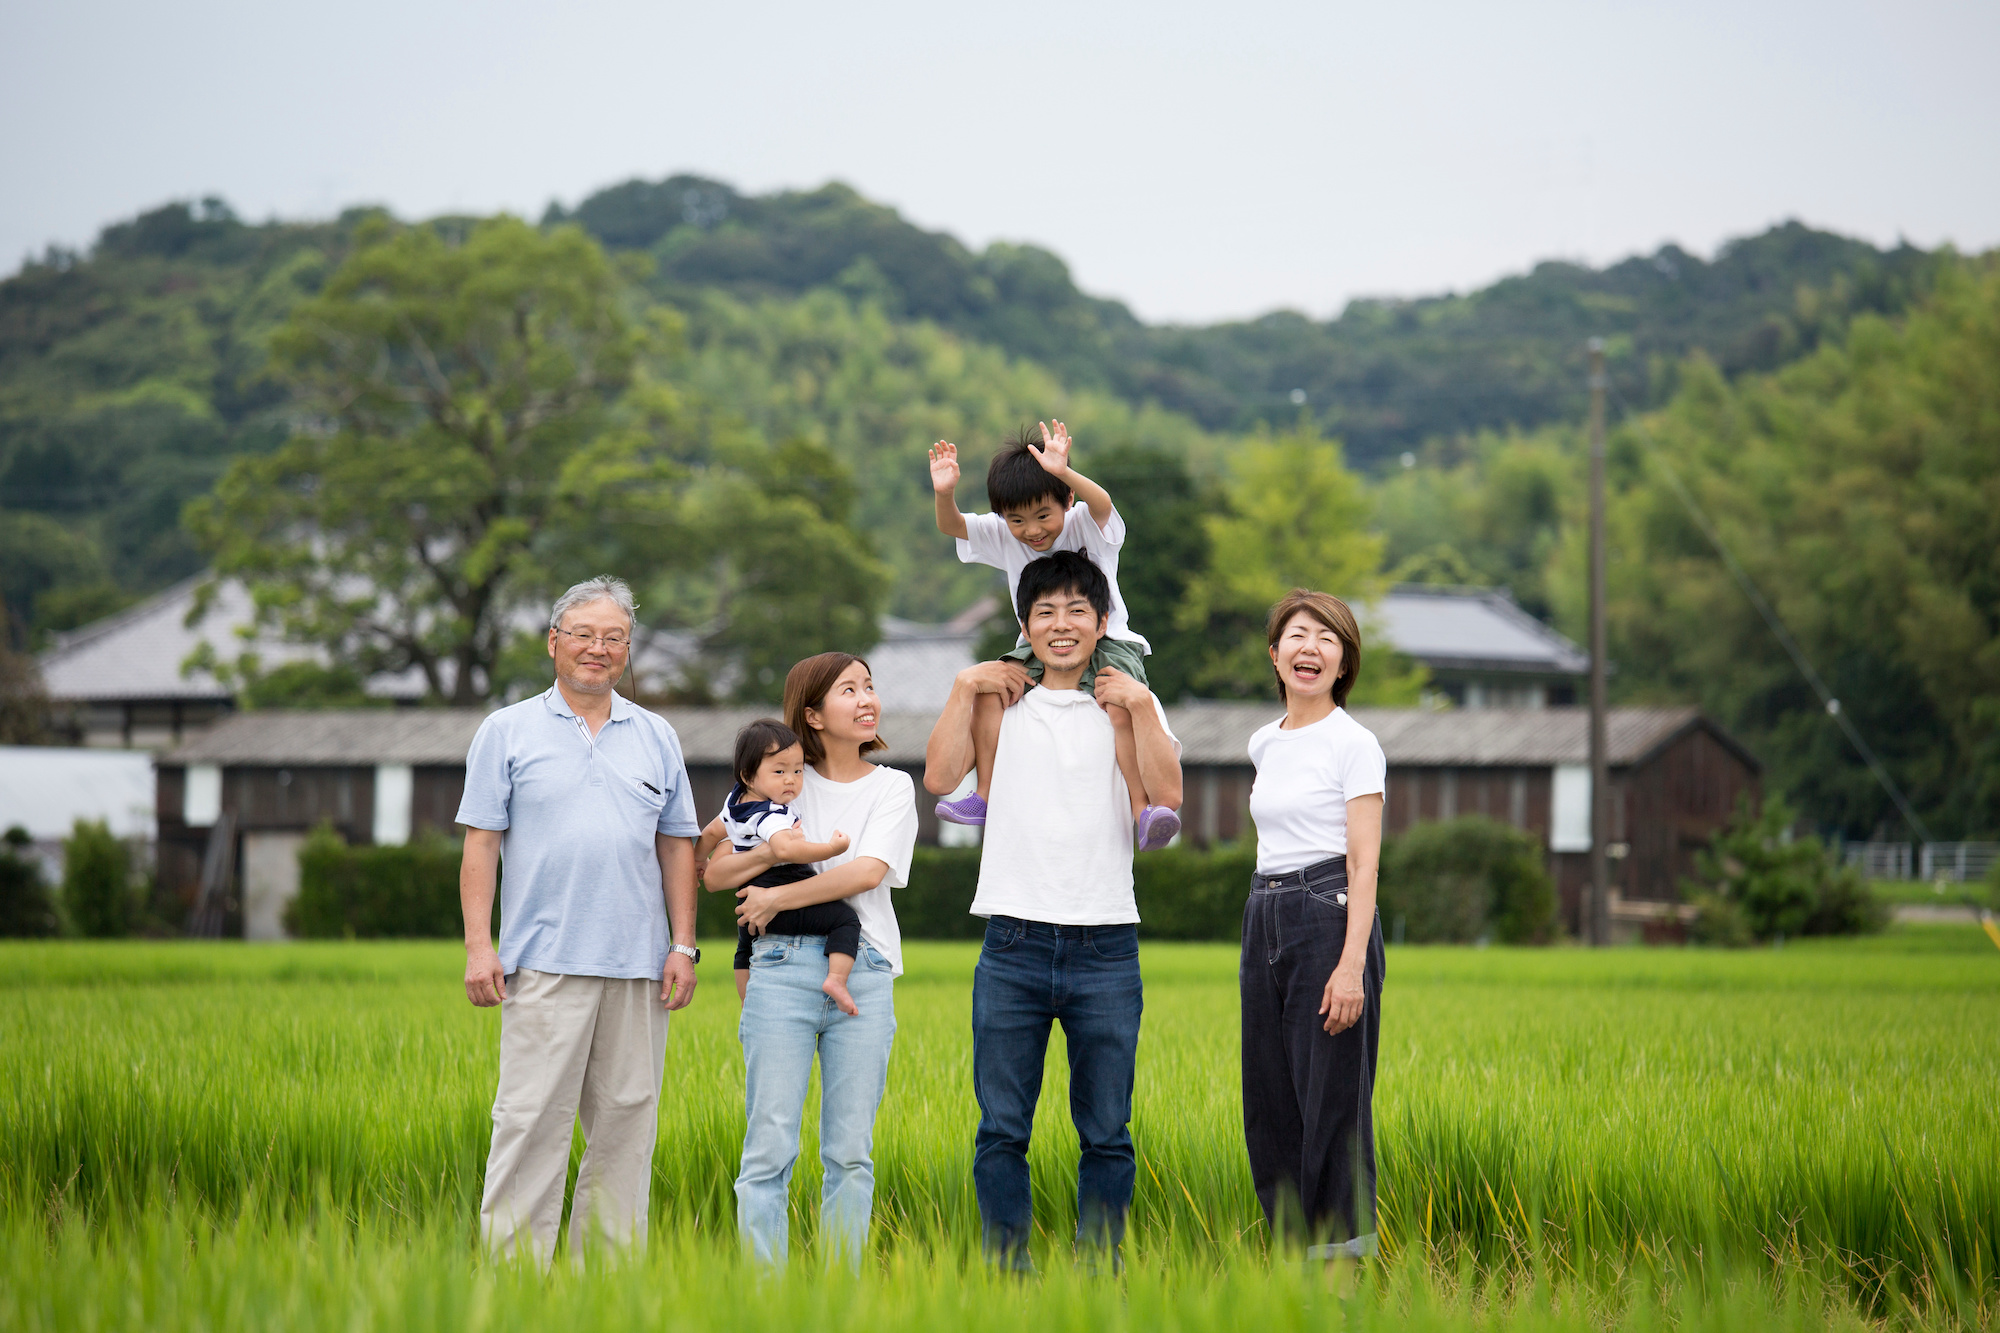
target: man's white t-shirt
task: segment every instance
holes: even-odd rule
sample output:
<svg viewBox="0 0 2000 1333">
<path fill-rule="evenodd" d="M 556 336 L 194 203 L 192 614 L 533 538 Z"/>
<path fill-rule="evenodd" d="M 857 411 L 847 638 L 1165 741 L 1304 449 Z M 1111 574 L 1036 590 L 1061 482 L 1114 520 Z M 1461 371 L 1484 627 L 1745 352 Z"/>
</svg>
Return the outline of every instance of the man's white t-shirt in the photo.
<svg viewBox="0 0 2000 1333">
<path fill-rule="evenodd" d="M 1386 759 L 1377 738 L 1339 707 L 1327 717 L 1304 727 L 1286 730 L 1279 719 L 1259 729 L 1249 740 L 1248 753 L 1256 769 L 1249 803 L 1258 838 L 1257 871 L 1280 876 L 1347 852 L 1347 802 L 1357 797 L 1386 792 Z"/>
<path fill-rule="evenodd" d="M 1103 571 L 1110 586 L 1110 611 L 1106 624 L 1106 636 L 1138 644 L 1146 655 L 1152 653 L 1149 642 L 1130 629 L 1127 611 L 1118 583 L 1118 558 L 1127 533 L 1123 520 L 1114 508 L 1108 524 L 1101 529 L 1084 503 L 1073 503 L 1066 513 L 1063 531 L 1047 551 L 1038 552 L 1013 536 L 1004 516 L 996 513 L 964 515 L 969 535 L 955 542 L 961 562 L 986 564 L 1006 571 L 1009 615 L 1015 614 L 1019 579 L 1027 564 L 1059 550 L 1080 550 Z"/>
<path fill-rule="evenodd" d="M 1000 915 L 1053 924 L 1106 925 L 1139 922 L 1132 877 L 1133 827 L 1127 786 L 1117 764 L 1113 728 L 1107 713 L 1089 692 L 1035 688 L 1004 712 L 984 828 L 978 889 L 970 912 L 981 917 Z M 1163 730 L 1167 728 L 1164 708 L 1151 696 Z"/>
<path fill-rule="evenodd" d="M 878 764 L 869 775 L 848 783 L 831 782 L 809 767 L 804 772 L 804 786 L 789 808 L 800 820 L 800 831 L 807 841 L 824 842 L 837 830 L 851 838 L 850 848 L 839 856 L 814 864 L 820 874 L 860 857 L 875 857 L 889 868 L 877 887 L 845 898 L 858 916 L 862 938 L 892 965 L 892 975 L 903 974 L 900 931 L 891 896 L 892 889 L 906 886 L 918 827 L 913 781 L 908 772 Z"/>
</svg>

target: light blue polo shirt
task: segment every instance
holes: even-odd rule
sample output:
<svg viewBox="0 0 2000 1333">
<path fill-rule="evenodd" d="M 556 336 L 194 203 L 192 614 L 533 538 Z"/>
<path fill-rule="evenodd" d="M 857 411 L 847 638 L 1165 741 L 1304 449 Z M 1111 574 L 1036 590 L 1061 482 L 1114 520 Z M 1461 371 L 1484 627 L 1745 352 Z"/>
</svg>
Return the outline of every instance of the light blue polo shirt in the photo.
<svg viewBox="0 0 2000 1333">
<path fill-rule="evenodd" d="M 490 714 L 479 727 L 468 753 L 465 789 L 456 821 L 470 827 L 503 832 L 499 957 L 507 975 L 523 967 L 544 972 L 619 978 L 660 978 L 671 942 L 654 835 L 693 837 L 699 833 L 680 744 L 672 727 L 657 715 L 614 694 L 611 717 L 594 738 L 553 685 L 547 692 Z"/>
</svg>

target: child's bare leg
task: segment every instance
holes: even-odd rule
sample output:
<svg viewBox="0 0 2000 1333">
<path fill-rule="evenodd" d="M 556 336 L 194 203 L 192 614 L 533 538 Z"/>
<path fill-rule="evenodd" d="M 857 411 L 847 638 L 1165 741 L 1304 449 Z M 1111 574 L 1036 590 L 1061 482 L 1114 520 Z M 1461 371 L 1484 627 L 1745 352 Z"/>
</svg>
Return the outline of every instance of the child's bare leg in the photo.
<svg viewBox="0 0 2000 1333">
<path fill-rule="evenodd" d="M 1133 822 L 1137 822 L 1146 805 L 1145 792 L 1136 750 L 1136 738 L 1129 710 L 1119 705 L 1108 705 L 1106 710 L 1114 727 L 1114 741 L 1117 764 L 1127 786 Z"/>
<path fill-rule="evenodd" d="M 853 955 L 830 952 L 827 956 L 828 964 L 828 974 L 822 985 L 823 992 L 833 1000 L 841 1011 L 851 1016 L 858 1015 L 858 1007 L 848 988 L 847 982 L 855 961 Z"/>
<path fill-rule="evenodd" d="M 1003 705 L 999 694 L 981 694 L 975 697 L 972 724 L 977 793 L 983 802 L 990 797 L 990 789 L 1003 715 Z"/>
<path fill-rule="evenodd" d="M 735 986 L 739 999 L 739 1003 L 743 1003 L 746 997 L 747 985 L 750 973 L 747 969 L 736 969 L 734 973 Z"/>
</svg>

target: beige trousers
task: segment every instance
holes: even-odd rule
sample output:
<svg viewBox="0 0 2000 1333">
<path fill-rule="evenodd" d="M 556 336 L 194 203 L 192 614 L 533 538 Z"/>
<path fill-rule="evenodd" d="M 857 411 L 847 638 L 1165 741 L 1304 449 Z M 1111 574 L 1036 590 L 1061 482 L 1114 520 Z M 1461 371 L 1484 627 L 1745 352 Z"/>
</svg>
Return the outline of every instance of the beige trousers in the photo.
<svg viewBox="0 0 2000 1333">
<path fill-rule="evenodd" d="M 544 1267 L 553 1259 L 574 1123 L 580 1118 L 586 1142 L 572 1209 L 570 1251 L 580 1260 L 587 1233 L 622 1246 L 638 1245 L 645 1239 L 668 1019 L 657 979 L 614 979 L 518 970 L 509 978 L 502 1010 L 500 1071 L 481 1211 L 482 1235 L 494 1253 L 514 1254 L 525 1241 Z"/>
</svg>

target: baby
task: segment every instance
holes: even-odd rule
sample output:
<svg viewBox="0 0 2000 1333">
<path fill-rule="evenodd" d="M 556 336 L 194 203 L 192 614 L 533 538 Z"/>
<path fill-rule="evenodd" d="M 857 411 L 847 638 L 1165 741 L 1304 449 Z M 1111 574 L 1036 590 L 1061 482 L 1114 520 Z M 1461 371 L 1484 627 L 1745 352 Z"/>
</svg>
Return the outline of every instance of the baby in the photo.
<svg viewBox="0 0 2000 1333">
<path fill-rule="evenodd" d="M 736 737 L 734 759 L 735 783 L 720 814 L 704 829 L 696 846 L 696 864 L 704 866 L 725 836 L 737 852 L 748 852 L 767 842 L 780 863 L 751 880 L 750 885 L 770 887 L 803 881 L 816 873 L 810 864 L 845 853 L 850 840 L 837 830 L 826 843 L 806 842 L 789 807 L 803 786 L 804 760 L 800 738 L 782 722 L 765 718 L 746 725 Z M 859 918 L 848 902 L 836 900 L 778 912 L 764 928 L 765 935 L 824 935 L 828 974 L 821 989 L 845 1014 L 859 1015 L 847 984 L 859 947 Z M 748 928 L 740 925 L 733 969 L 740 1002 L 745 996 L 751 963 L 752 937 Z"/>
<path fill-rule="evenodd" d="M 1103 571 L 1110 585 L 1110 612 L 1099 644 L 1077 688 L 1091 692 L 1097 672 L 1109 666 L 1145 684 L 1148 642 L 1130 629 L 1116 574 L 1126 529 L 1106 490 L 1070 467 L 1071 438 L 1061 421 L 1017 437 L 992 459 L 987 475 L 987 497 L 992 513 L 968 515 L 957 510 L 954 491 L 960 476 L 956 446 L 940 440 L 929 452 L 938 530 L 957 539 L 958 558 L 967 563 L 986 563 L 1006 571 L 1009 605 L 1014 605 L 1020 574 L 1027 564 L 1056 550 L 1079 550 Z M 1181 830 L 1179 815 L 1169 807 L 1145 805 L 1131 720 L 1122 707 L 1107 707 L 1113 723 L 1118 765 L 1131 797 L 1137 851 L 1163 848 Z M 1002 713 L 998 695 L 980 694 L 973 713 L 976 790 L 957 800 L 941 799 L 935 810 L 940 819 L 970 825 L 984 825 Z M 1019 662 L 1038 683 L 1044 668 L 1023 637 L 1003 659 Z"/>
</svg>

